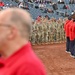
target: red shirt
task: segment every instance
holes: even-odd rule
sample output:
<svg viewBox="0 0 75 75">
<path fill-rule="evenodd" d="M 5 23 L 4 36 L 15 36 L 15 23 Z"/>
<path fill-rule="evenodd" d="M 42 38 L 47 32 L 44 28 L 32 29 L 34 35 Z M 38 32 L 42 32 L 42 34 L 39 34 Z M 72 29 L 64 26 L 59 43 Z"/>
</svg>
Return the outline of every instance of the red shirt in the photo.
<svg viewBox="0 0 75 75">
<path fill-rule="evenodd" d="M 64 25 L 64 30 L 66 33 L 66 25 L 72 20 L 67 20 L 65 24 Z"/>
<path fill-rule="evenodd" d="M 72 22 L 71 24 L 70 22 L 69 31 L 70 41 L 74 40 L 73 30 L 73 26 L 74 22 Z"/>
<path fill-rule="evenodd" d="M 75 22 L 73 22 L 72 29 L 72 34 L 74 37 L 75 40 Z"/>
<path fill-rule="evenodd" d="M 42 63 L 34 53 L 31 47 L 30 43 L 26 44 L 28 45 L 23 46 L 20 50 L 13 54 L 13 55 L 3 62 L 4 61 L 0 62 L 0 75 L 46 75 L 45 68 L 44 70 L 44 65 Z"/>
<path fill-rule="evenodd" d="M 0 2 L 0 6 L 4 6 L 4 3 L 2 2 Z"/>
<path fill-rule="evenodd" d="M 69 34 L 69 28 L 71 24 L 73 21 L 71 20 L 69 21 L 67 22 L 69 23 L 66 23 L 65 27 L 64 27 L 66 35 L 66 37 L 67 37 L 71 36 Z"/>
</svg>

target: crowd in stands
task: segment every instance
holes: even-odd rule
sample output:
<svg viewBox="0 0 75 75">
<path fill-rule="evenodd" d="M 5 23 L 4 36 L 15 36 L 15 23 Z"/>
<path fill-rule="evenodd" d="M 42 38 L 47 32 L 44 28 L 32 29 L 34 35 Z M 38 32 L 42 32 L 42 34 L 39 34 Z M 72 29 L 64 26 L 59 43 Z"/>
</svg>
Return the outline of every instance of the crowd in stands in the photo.
<svg viewBox="0 0 75 75">
<path fill-rule="evenodd" d="M 0 5 L 1 9 L 5 9 L 11 7 L 17 7 L 21 8 L 26 9 L 30 12 L 33 18 L 33 19 L 37 19 L 35 18 L 40 15 L 44 16 L 48 14 L 49 17 L 53 17 L 52 16 L 56 18 L 62 17 L 65 18 L 63 17 L 68 17 L 74 10 L 75 6 L 70 6 L 75 3 L 75 0 L 69 0 L 67 5 L 66 1 L 65 3 L 66 0 L 18 0 L 20 1 L 16 0 L 18 1 L 14 0 L 11 0 L 12 2 L 9 1 L 10 3 L 6 3 L 2 0 L 1 2 L 0 0 Z M 15 2 L 18 2 L 16 5 L 15 4 L 14 6 Z M 14 3 L 12 5 L 12 3 L 13 1 Z"/>
<path fill-rule="evenodd" d="M 73 9 L 70 14 L 66 10 L 70 10 L 71 9 L 69 5 L 71 4 L 67 4 L 66 4 L 64 0 L 58 0 L 58 2 L 54 2 L 53 0 L 45 0 L 47 1 L 43 0 L 30 0 L 26 1 L 26 0 L 22 2 L 21 1 L 17 3 L 17 6 L 14 6 L 11 2 L 10 4 L 6 3 L 6 4 L 2 1 L 1 0 L 0 5 L 1 9 L 0 10 L 6 9 L 7 8 L 16 7 L 28 10 L 31 14 L 32 16 L 35 15 L 36 15 L 36 16 L 35 20 L 33 17 L 32 33 L 31 37 L 30 39 L 33 44 L 40 44 L 45 43 L 58 42 L 65 41 L 65 35 L 64 31 L 63 27 L 64 29 L 64 24 L 67 19 L 66 17 L 67 17 L 75 11 Z M 75 0 L 68 0 L 70 1 L 68 2 L 72 4 L 73 2 L 74 4 Z M 58 19 L 54 16 L 53 15 L 53 14 L 58 15 L 59 15 Z M 59 11 L 59 8 L 63 10 L 65 10 L 65 11 L 66 12 Z M 42 13 L 43 14 L 39 14 L 40 10 Z M 58 7 L 58 5 L 62 6 L 61 7 Z M 60 17 L 62 16 L 66 18 L 64 18 Z M 60 5 L 61 4 L 63 4 L 63 6 Z M 48 5 L 50 6 L 47 6 Z M 30 12 L 31 11 L 33 12 Z"/>
<path fill-rule="evenodd" d="M 43 3 L 53 3 L 53 0 L 28 0 L 28 2 L 32 2 L 41 3 L 45 2 Z M 65 4 L 65 0 L 58 0 L 56 1 L 60 4 Z M 69 2 L 69 4 L 74 4 L 75 2 L 75 0 L 68 0 Z"/>
<path fill-rule="evenodd" d="M 51 19 L 46 15 L 45 17 L 39 16 L 37 17 L 36 21 L 33 21 L 32 30 L 31 38 L 30 39 L 33 45 L 38 44 L 46 44 L 57 43 L 61 42 L 59 43 L 64 42 L 65 42 L 66 37 L 65 39 L 64 26 L 64 24 L 67 19 L 68 18 L 61 19 L 63 18 L 59 18 L 57 21 L 55 18 L 51 18 Z"/>
<path fill-rule="evenodd" d="M 28 3 L 31 4 L 32 7 L 34 8 L 35 11 L 36 9 L 40 11 L 41 10 L 42 14 L 46 13 L 44 14 L 53 13 L 55 17 L 55 15 L 58 15 L 58 19 L 59 17 L 68 17 L 73 12 L 75 7 L 74 6 L 70 6 L 75 3 L 75 0 L 70 0 L 68 1 L 68 4 L 65 2 L 65 0 L 58 0 L 58 1 L 53 1 L 53 0 L 28 0 Z M 36 14 L 36 12 L 34 14 L 38 16 L 40 16 Z M 60 4 L 63 4 L 63 5 L 60 5 Z M 28 8 L 30 7 L 28 6 Z M 51 17 L 51 15 L 49 15 Z M 32 4 L 31 3 L 32 3 Z M 71 5 L 70 4 L 71 4 Z M 73 9 L 72 9 L 73 8 Z M 39 13 L 39 12 L 38 12 Z M 45 15 L 44 15 L 45 16 Z"/>
</svg>

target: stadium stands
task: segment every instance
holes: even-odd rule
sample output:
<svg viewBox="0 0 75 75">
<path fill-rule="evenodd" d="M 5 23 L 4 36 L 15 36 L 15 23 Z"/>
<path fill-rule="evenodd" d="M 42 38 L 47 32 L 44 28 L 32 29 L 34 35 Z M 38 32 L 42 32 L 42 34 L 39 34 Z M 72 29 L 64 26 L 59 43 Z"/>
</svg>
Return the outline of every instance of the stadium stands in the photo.
<svg viewBox="0 0 75 75">
<path fill-rule="evenodd" d="M 41 10 L 39 7 L 39 3 L 35 3 L 35 2 L 32 3 L 28 2 L 29 10 L 29 11 L 31 14 L 33 18 L 33 19 L 37 19 L 35 18 L 40 15 L 43 16 L 48 15 L 50 17 L 55 17 L 57 20 L 59 16 L 60 17 L 64 18 L 65 16 L 65 12 L 66 12 L 70 15 L 73 10 L 74 12 L 75 6 L 74 4 L 69 4 L 69 1 L 67 0 L 63 0 L 65 1 L 65 5 L 69 6 L 68 7 L 68 9 L 63 9 L 64 4 L 58 4 L 58 1 L 57 3 L 58 0 L 52 0 L 52 2 L 57 4 L 57 8 L 59 9 L 55 10 L 53 9 L 53 5 L 51 4 L 44 3 L 46 7 L 45 7 Z M 19 6 L 17 5 L 19 4 L 14 1 L 6 0 L 2 0 L 6 5 L 7 3 L 9 7 L 11 3 L 13 6 Z M 45 12 L 44 14 L 45 9 L 48 9 L 53 10 L 54 13 Z M 57 14 L 57 11 L 59 11 L 59 14 Z"/>
</svg>

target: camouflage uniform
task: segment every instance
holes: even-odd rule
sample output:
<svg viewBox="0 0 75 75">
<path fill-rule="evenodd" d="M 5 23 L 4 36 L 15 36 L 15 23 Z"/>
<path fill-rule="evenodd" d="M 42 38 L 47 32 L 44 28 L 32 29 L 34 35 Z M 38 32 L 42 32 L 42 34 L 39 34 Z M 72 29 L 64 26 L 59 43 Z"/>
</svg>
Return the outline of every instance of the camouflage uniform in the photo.
<svg viewBox="0 0 75 75">
<path fill-rule="evenodd" d="M 45 21 L 40 22 L 42 23 L 34 23 L 36 24 L 32 25 L 32 29 L 31 40 L 32 44 L 40 44 L 44 43 L 57 42 L 65 40 L 64 26 L 63 22 L 62 21 L 60 22 L 50 21 L 52 22 Z"/>
<path fill-rule="evenodd" d="M 36 44 L 35 43 L 36 37 L 35 39 L 36 34 L 35 33 L 36 29 L 35 28 L 36 24 L 32 25 L 32 28 L 31 39 L 32 44 Z"/>
</svg>

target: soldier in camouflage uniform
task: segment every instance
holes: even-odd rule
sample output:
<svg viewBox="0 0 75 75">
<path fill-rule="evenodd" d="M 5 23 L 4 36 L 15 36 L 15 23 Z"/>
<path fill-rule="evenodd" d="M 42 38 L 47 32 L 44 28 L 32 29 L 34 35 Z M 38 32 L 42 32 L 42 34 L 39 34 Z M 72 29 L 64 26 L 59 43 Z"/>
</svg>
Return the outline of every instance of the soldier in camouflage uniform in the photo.
<svg viewBox="0 0 75 75">
<path fill-rule="evenodd" d="M 42 19 L 40 23 L 36 23 L 36 21 L 33 26 L 32 24 L 32 31 L 31 40 L 33 44 L 40 44 L 44 43 L 57 42 L 65 40 L 65 36 L 63 26 L 63 21 L 58 21 L 60 20 L 56 21 L 54 19 L 48 20 L 45 19 L 45 20 Z"/>
<path fill-rule="evenodd" d="M 32 26 L 32 28 L 31 39 L 32 44 L 35 44 L 36 37 L 35 39 L 36 34 L 35 33 L 36 29 L 35 28 L 36 24 L 35 22 Z"/>
</svg>

